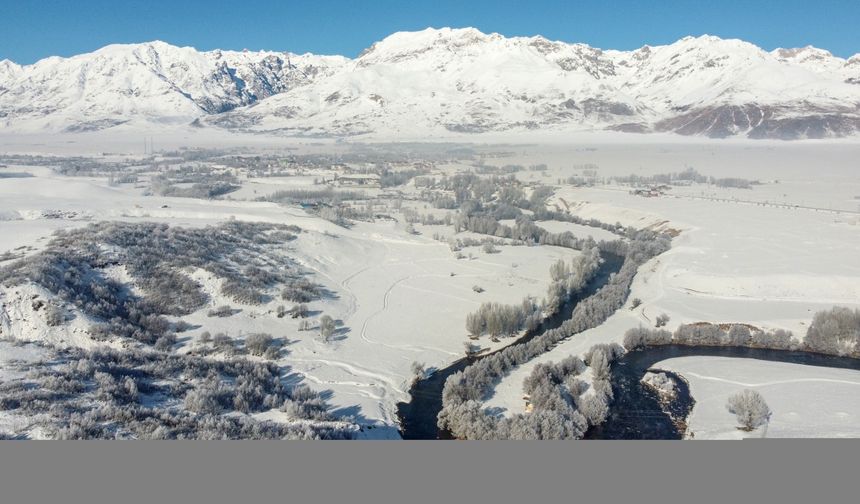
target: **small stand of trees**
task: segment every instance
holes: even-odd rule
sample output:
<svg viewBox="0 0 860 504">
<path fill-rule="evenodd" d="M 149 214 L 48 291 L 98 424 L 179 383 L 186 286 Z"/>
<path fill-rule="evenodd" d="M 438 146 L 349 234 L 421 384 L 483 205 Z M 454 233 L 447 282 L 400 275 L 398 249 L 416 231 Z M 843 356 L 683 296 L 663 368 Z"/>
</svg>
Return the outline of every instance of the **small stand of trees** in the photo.
<svg viewBox="0 0 860 504">
<path fill-rule="evenodd" d="M 860 358 L 860 310 L 843 307 L 834 308 L 816 313 L 802 341 L 796 339 L 790 331 L 780 329 L 764 331 L 744 324 L 719 325 L 705 322 L 680 325 L 673 333 L 662 329 L 653 329 L 641 327 L 628 329 L 625 334 L 623 342 L 626 350 L 634 350 L 649 346 L 676 344 L 694 346 L 732 346 L 773 349 L 778 350 L 799 350 L 832 355 Z"/>
<path fill-rule="evenodd" d="M 471 336 L 475 338 L 487 333 L 494 338 L 505 335 L 510 336 L 515 334 L 525 327 L 535 327 L 539 322 L 541 310 L 537 304 L 530 298 L 526 298 L 520 305 L 503 305 L 499 303 L 491 302 L 483 303 L 476 312 L 466 315 L 466 329 Z"/>
</svg>

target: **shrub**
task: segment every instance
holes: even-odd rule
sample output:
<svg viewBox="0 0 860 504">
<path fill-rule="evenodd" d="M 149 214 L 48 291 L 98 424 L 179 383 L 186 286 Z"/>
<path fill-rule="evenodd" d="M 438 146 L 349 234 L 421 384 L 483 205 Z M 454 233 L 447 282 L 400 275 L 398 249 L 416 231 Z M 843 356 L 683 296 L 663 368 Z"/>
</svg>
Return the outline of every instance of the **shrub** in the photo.
<svg viewBox="0 0 860 504">
<path fill-rule="evenodd" d="M 318 299 L 322 296 L 322 287 L 303 278 L 289 280 L 281 293 L 282 299 L 298 303 L 306 303 Z"/>
<path fill-rule="evenodd" d="M 47 324 L 53 327 L 61 325 L 65 320 L 65 314 L 63 309 L 53 304 L 48 304 L 45 309 L 45 319 Z"/>
<path fill-rule="evenodd" d="M 230 317 L 235 313 L 232 307 L 228 305 L 222 305 L 218 307 L 208 311 L 207 316 L 210 317 Z"/>
<path fill-rule="evenodd" d="M 234 343 L 233 338 L 228 335 L 224 333 L 216 333 L 212 339 L 213 346 L 218 349 L 224 350 L 234 348 Z"/>
<path fill-rule="evenodd" d="M 309 315 L 309 311 L 307 305 L 303 304 L 297 304 L 292 307 L 289 312 L 292 318 L 304 318 Z"/>
<path fill-rule="evenodd" d="M 493 243 L 488 241 L 483 244 L 482 248 L 483 252 L 487 253 L 488 254 L 494 254 L 499 252 L 499 250 L 495 247 Z"/>
</svg>

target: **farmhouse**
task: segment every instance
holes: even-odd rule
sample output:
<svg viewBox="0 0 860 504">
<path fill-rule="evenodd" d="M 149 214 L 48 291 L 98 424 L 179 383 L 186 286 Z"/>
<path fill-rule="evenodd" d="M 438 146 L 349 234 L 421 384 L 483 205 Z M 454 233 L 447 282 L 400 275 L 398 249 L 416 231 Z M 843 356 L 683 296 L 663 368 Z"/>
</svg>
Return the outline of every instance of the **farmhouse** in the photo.
<svg viewBox="0 0 860 504">
<path fill-rule="evenodd" d="M 335 184 L 341 186 L 356 186 L 379 187 L 380 183 L 379 175 L 375 174 L 351 174 L 339 175 L 335 174 Z"/>
</svg>

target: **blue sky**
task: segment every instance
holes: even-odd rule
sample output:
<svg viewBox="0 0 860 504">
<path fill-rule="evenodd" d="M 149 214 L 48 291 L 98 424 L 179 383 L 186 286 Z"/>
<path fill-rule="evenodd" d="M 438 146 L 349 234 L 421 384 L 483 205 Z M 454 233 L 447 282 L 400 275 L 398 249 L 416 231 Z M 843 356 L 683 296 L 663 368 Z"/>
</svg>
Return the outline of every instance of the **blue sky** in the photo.
<svg viewBox="0 0 860 504">
<path fill-rule="evenodd" d="M 0 56 L 26 65 L 49 55 L 67 56 L 93 50 L 110 43 L 140 42 L 158 39 L 177 45 L 189 45 L 202 49 L 260 49 L 354 56 L 367 46 L 393 32 L 445 26 L 474 26 L 485 32 L 497 32 L 507 35 L 540 35 L 569 42 L 584 42 L 601 48 L 628 49 L 671 42 L 686 35 L 712 34 L 727 38 L 742 38 L 768 49 L 814 45 L 844 57 L 860 52 L 860 0 L 718 0 L 706 1 L 656 0 L 531 0 L 420 0 L 404 1 L 382 0 L 309 0 L 205 1 L 129 0 L 0 0 Z"/>
</svg>

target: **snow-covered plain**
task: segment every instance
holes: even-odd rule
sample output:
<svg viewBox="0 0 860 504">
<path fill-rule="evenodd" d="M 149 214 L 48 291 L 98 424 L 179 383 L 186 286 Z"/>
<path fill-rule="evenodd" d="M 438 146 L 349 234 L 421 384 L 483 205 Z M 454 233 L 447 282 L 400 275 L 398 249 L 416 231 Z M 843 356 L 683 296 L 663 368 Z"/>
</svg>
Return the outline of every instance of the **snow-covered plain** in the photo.
<svg viewBox="0 0 860 504">
<path fill-rule="evenodd" d="M 514 412 L 523 411 L 522 382 L 536 363 L 581 353 L 597 342 L 621 341 L 625 329 L 639 325 L 652 326 L 658 313 L 670 314 L 669 330 L 684 322 L 746 322 L 765 329 L 786 328 L 802 338 L 813 312 L 836 305 L 860 307 L 860 214 L 860 179 L 855 172 L 860 146 L 844 141 L 785 143 L 737 141 L 681 141 L 660 143 L 627 136 L 624 144 L 612 144 L 615 134 L 578 137 L 565 144 L 560 137 L 547 144 L 487 144 L 470 146 L 481 152 L 506 154 L 483 159 L 487 164 L 548 164 L 547 172 L 523 171 L 515 175 L 523 181 L 551 184 L 582 172 L 581 165 L 596 165 L 600 182 L 594 187 L 560 186 L 551 202 L 559 209 L 587 218 L 679 232 L 671 250 L 641 267 L 630 297 L 644 301 L 635 311 L 624 307 L 601 326 L 582 333 L 506 376 L 486 404 Z M 279 300 L 260 306 L 236 306 L 243 311 L 227 319 L 206 317 L 207 310 L 224 303 L 212 278 L 201 272 L 190 272 L 211 296 L 209 306 L 184 319 L 200 328 L 180 335 L 180 351 L 193 349 L 197 333 L 224 331 L 235 337 L 262 331 L 290 341 L 280 362 L 313 388 L 332 391 L 331 403 L 342 413 L 355 415 L 362 424 L 380 426 L 367 434 L 374 437 L 396 437 L 396 402 L 406 400 L 413 360 L 432 368 L 446 365 L 463 354 L 464 317 L 482 301 L 517 302 L 527 295 L 542 297 L 549 282 L 549 264 L 577 252 L 551 247 L 502 247 L 499 254 L 485 254 L 478 246 L 465 249 L 474 259 L 457 259 L 446 243 L 430 238 L 443 227 L 415 225 L 418 235 L 409 234 L 401 221 L 359 222 L 348 230 L 295 208 L 250 200 L 277 190 L 312 184 L 314 176 L 248 180 L 230 199 L 208 200 L 144 196 L 142 186 L 110 187 L 104 178 L 63 177 L 44 167 L 8 166 L 9 171 L 32 173 L 33 177 L 0 179 L 0 253 L 44 246 L 53 231 L 105 220 L 165 222 L 177 226 L 202 226 L 232 219 L 294 224 L 304 230 L 286 252 L 312 272 L 312 280 L 324 285 L 335 296 L 310 303 L 312 312 L 329 314 L 344 325 L 333 343 L 322 343 L 314 331 L 298 331 L 298 321 L 274 315 Z M 7 152 L 73 154 L 113 153 L 105 158 L 132 156 L 142 151 L 142 136 L 130 132 L 119 134 L 83 134 L 52 137 L 0 135 L 0 145 Z M 630 188 L 605 181 L 611 176 L 676 172 L 690 166 L 713 177 L 743 177 L 763 182 L 752 189 L 721 189 L 704 185 L 672 188 L 665 197 L 645 198 L 629 194 Z M 166 148 L 197 144 L 210 147 L 246 145 L 261 152 L 347 152 L 349 144 L 204 133 L 183 130 L 183 135 L 155 137 Z M 83 346 L 81 334 L 52 330 L 23 310 L 9 325 L 20 338 Z M 610 239 L 607 232 L 562 222 L 548 222 L 547 229 Z M 13 289 L 0 293 L 3 302 L 24 309 L 29 292 Z M 686 369 L 697 372 L 697 358 L 687 358 Z M 823 389 L 803 390 L 802 395 L 821 394 Z M 483 286 L 485 293 L 473 292 L 473 285 Z M 791 379 L 794 367 L 782 372 Z M 481 346 L 494 346 L 484 338 Z"/>
<path fill-rule="evenodd" d="M 56 175 L 48 167 L 13 167 L 33 174 L 30 178 L 0 179 L 0 232 L 3 252 L 21 247 L 41 248 L 56 229 L 77 227 L 103 220 L 134 222 L 158 221 L 177 226 L 203 226 L 233 219 L 298 225 L 303 231 L 286 254 L 312 272 L 310 279 L 323 285 L 334 296 L 309 303 L 311 312 L 328 314 L 343 324 L 333 343 L 321 343 L 315 331 L 298 331 L 298 320 L 275 316 L 280 298 L 261 306 L 241 306 L 219 294 L 220 281 L 203 271 L 189 272 L 209 296 L 208 306 L 182 319 L 199 328 L 180 336 L 180 345 L 192 350 L 197 333 L 222 331 L 241 340 L 243 334 L 263 332 L 288 339 L 287 354 L 279 362 L 314 388 L 333 392 L 330 400 L 338 413 L 354 415 L 361 423 L 383 427 L 369 432 L 374 436 L 396 436 L 396 402 L 407 400 L 412 362 L 421 362 L 428 368 L 441 367 L 463 355 L 464 317 L 485 301 L 519 303 L 524 296 L 543 297 L 549 283 L 549 267 L 556 259 L 573 257 L 578 252 L 556 247 L 500 247 L 500 253 L 488 254 L 473 246 L 462 250 L 473 258 L 458 259 L 445 243 L 430 238 L 435 226 L 415 225 L 420 235 L 408 234 L 402 224 L 391 221 L 359 222 L 348 230 L 309 214 L 296 207 L 282 207 L 275 203 L 143 196 L 141 189 L 129 185 L 110 187 L 103 178 L 67 177 Z M 29 305 L 32 294 L 41 290 L 29 285 L 0 290 L 4 316 L 8 321 L 3 330 L 15 338 L 88 347 L 96 344 L 87 337 L 88 320 L 81 316 L 61 328 L 50 328 Z M 206 311 L 227 303 L 243 310 L 229 318 L 209 318 Z M 495 348 L 510 341 L 480 342 L 484 348 Z M 266 191 L 265 180 L 254 183 L 255 188 Z M 474 285 L 480 285 L 485 292 L 474 292 Z"/>
<path fill-rule="evenodd" d="M 654 367 L 679 373 L 688 381 L 691 393 L 696 402 L 688 419 L 687 437 L 694 439 L 714 439 L 824 437 L 860 437 L 860 371 L 747 359 L 716 357 L 683 357 L 657 362 Z M 738 429 L 735 417 L 725 407 L 729 396 L 744 389 L 756 390 L 764 397 L 772 412 L 770 423 L 749 433 Z"/>
</svg>

